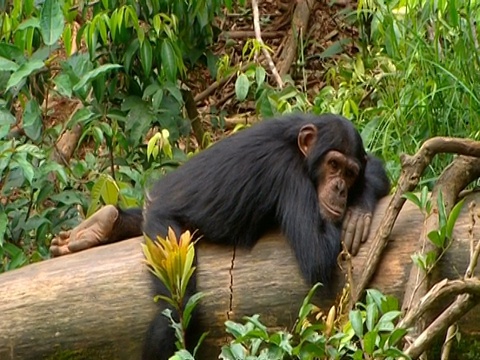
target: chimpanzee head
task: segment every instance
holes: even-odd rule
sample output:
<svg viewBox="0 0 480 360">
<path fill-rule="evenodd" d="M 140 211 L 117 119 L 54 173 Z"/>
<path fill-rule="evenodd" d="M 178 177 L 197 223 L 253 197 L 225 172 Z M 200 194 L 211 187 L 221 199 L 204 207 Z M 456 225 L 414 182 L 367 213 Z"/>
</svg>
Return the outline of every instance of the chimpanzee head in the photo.
<svg viewBox="0 0 480 360">
<path fill-rule="evenodd" d="M 351 122 L 341 116 L 331 115 L 324 115 L 316 118 L 311 122 L 302 126 L 298 134 L 298 147 L 305 157 L 309 175 L 316 188 L 321 213 L 325 219 L 335 222 L 339 222 L 343 219 L 347 206 L 349 194 L 358 182 L 362 182 L 367 158 L 360 135 Z"/>
</svg>

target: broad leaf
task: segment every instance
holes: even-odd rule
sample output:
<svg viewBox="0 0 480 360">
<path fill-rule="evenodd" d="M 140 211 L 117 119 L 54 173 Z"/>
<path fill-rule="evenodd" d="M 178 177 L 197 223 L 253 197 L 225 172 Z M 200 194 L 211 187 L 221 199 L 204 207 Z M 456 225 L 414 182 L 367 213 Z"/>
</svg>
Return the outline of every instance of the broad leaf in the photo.
<svg viewBox="0 0 480 360">
<path fill-rule="evenodd" d="M 40 107 L 35 99 L 31 99 L 26 105 L 25 110 L 23 116 L 23 127 L 26 135 L 31 139 L 35 141 L 39 140 L 41 135 L 43 126 L 42 119 L 42 115 Z"/>
<path fill-rule="evenodd" d="M 80 80 L 73 88 L 74 91 L 77 91 L 81 89 L 88 83 L 94 80 L 94 79 L 100 75 L 115 69 L 121 68 L 121 65 L 115 64 L 104 64 L 93 70 L 84 75 Z"/>
<path fill-rule="evenodd" d="M 245 100 L 247 96 L 249 91 L 250 83 L 247 76 L 244 74 L 240 74 L 237 79 L 235 83 L 235 92 L 238 100 L 241 101 Z"/>
<path fill-rule="evenodd" d="M 0 69 L 3 71 L 15 71 L 20 67 L 16 63 L 3 57 L 0 57 Z"/>
<path fill-rule="evenodd" d="M 64 18 L 61 6 L 60 0 L 45 0 L 42 7 L 40 14 L 40 30 L 44 43 L 49 46 L 55 44 L 62 34 L 64 26 Z"/>
<path fill-rule="evenodd" d="M 162 44 L 160 52 L 163 70 L 167 79 L 168 80 L 173 83 L 176 81 L 177 71 L 177 66 L 175 53 L 172 45 L 169 40 L 165 39 Z"/>
<path fill-rule="evenodd" d="M 11 76 L 7 84 L 6 91 L 10 90 L 13 87 L 19 85 L 21 81 L 43 67 L 44 65 L 43 61 L 39 60 L 33 60 L 28 62 L 21 65 Z"/>
</svg>

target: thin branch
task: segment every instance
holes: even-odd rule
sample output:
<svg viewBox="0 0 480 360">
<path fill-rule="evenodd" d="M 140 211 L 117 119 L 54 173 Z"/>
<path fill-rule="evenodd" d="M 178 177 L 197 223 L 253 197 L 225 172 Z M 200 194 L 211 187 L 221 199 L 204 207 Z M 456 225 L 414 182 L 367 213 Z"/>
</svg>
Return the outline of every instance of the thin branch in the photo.
<svg viewBox="0 0 480 360">
<path fill-rule="evenodd" d="M 463 294 L 468 293 L 480 298 L 480 280 L 475 278 L 471 279 L 457 280 L 449 280 L 445 279 L 434 285 L 430 290 L 420 301 L 417 305 L 413 307 L 397 325 L 397 328 L 409 328 L 426 312 L 432 309 L 440 303 L 444 299 L 453 295 Z"/>
<path fill-rule="evenodd" d="M 437 336 L 445 331 L 449 325 L 455 323 L 476 305 L 477 305 L 479 299 L 478 296 L 473 296 L 469 294 L 463 294 L 458 297 L 445 311 L 432 322 L 428 328 L 419 335 L 408 348 L 404 353 L 413 358 L 417 358 L 430 347 Z"/>
<path fill-rule="evenodd" d="M 216 90 L 220 87 L 222 86 L 232 79 L 237 74 L 233 74 L 233 75 L 226 77 L 216 81 L 213 83 L 203 91 L 195 96 L 194 99 L 195 103 L 197 103 L 205 99 L 206 98 Z M 240 72 L 246 71 L 251 65 L 252 67 L 252 63 L 247 63 L 240 68 Z"/>
<path fill-rule="evenodd" d="M 388 243 L 388 238 L 392 230 L 399 213 L 403 206 L 406 200 L 403 196 L 406 192 L 413 191 L 417 185 L 425 169 L 437 153 L 457 153 L 461 155 L 480 157 L 480 142 L 467 139 L 439 137 L 435 137 L 426 141 L 414 156 L 405 155 L 401 157 L 402 165 L 402 173 L 399 180 L 396 192 L 392 197 L 387 211 L 382 221 L 383 226 L 378 229 L 368 253 L 369 262 L 363 271 L 357 288 L 354 296 L 355 302 L 359 300 L 376 270 L 381 259 L 383 251 Z"/>
<path fill-rule="evenodd" d="M 446 339 L 442 348 L 441 356 L 441 360 L 448 360 L 450 355 L 451 349 L 453 345 L 453 341 L 458 331 L 458 327 L 455 323 L 449 327 L 447 332 Z"/>
<path fill-rule="evenodd" d="M 265 45 L 261 36 L 260 24 L 259 15 L 258 4 L 257 0 L 252 0 L 253 19 L 254 23 L 254 30 L 256 39 L 261 46 L 262 52 L 265 57 L 267 61 L 273 76 L 275 79 L 279 88 L 283 88 L 284 84 L 272 59 Z"/>
<path fill-rule="evenodd" d="M 226 39 L 242 39 L 255 37 L 255 31 L 247 30 L 239 30 L 237 31 L 225 31 L 220 34 L 220 37 Z M 283 36 L 285 32 L 283 31 L 268 31 L 262 33 L 262 38 L 266 38 L 275 39 Z"/>
<path fill-rule="evenodd" d="M 429 240 L 428 235 L 431 231 L 438 229 L 439 225 L 438 212 L 438 197 L 441 192 L 442 196 L 444 209 L 447 216 L 457 201 L 460 192 L 471 182 L 480 176 L 480 159 L 468 157 L 459 156 L 444 170 L 438 179 L 432 191 L 430 198 L 432 208 L 425 220 L 419 240 L 417 248 L 417 253 L 423 255 L 434 252 L 437 256 L 437 260 L 441 258 L 441 249 L 436 246 Z M 406 286 L 402 308 L 406 312 L 413 304 L 417 304 L 420 298 L 425 295 L 431 286 L 431 271 L 427 271 L 417 266 L 411 268 L 408 281 Z M 425 319 L 419 319 L 415 325 L 416 330 L 412 333 L 423 331 L 425 324 Z"/>
</svg>

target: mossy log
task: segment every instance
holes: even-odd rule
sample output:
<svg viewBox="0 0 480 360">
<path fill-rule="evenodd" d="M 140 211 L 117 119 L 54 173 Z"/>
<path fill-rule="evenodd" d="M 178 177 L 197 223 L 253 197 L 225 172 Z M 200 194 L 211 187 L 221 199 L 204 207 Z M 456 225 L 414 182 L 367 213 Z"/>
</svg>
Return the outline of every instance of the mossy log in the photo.
<svg viewBox="0 0 480 360">
<path fill-rule="evenodd" d="M 141 251 L 141 237 L 37 263 L 0 275 L 0 359 L 139 359 L 144 335 L 158 307 L 153 301 L 151 286 L 152 281 Z M 206 294 L 201 306 L 201 325 L 210 332 L 201 354 L 208 359 L 216 358 L 219 346 L 226 341 L 224 322 L 228 319 L 239 320 L 245 315 L 260 314 L 262 322 L 272 327 L 289 327 L 294 322 L 299 307 L 309 288 L 301 278 L 293 254 L 285 240 L 279 233 L 273 232 L 263 237 L 253 250 L 237 250 L 234 257 L 232 248 L 200 243 L 197 248 L 199 258 L 198 271 L 199 290 Z M 416 247 L 424 219 L 420 212 L 412 203 L 407 203 L 400 214 L 390 238 L 389 244 L 371 286 L 401 299 L 411 265 L 410 257 Z M 463 273 L 468 261 L 469 252 L 468 233 L 468 214 L 465 206 L 455 228 L 455 242 L 440 264 L 441 277 L 456 278 Z M 334 283 L 329 290 L 321 290 L 315 302 L 326 309 L 332 305 L 344 282 L 341 270 L 336 271 Z M 479 333 L 480 310 L 477 305 L 472 314 L 462 321 L 462 330 L 472 334 Z M 353 274 L 358 274 L 366 260 L 368 241 L 353 260 Z M 385 198 L 381 202 L 374 217 L 371 237 L 380 224 L 389 200 Z M 467 199 L 479 202 L 480 194 L 470 194 Z M 476 227 L 474 237 L 480 239 L 480 230 Z"/>
</svg>

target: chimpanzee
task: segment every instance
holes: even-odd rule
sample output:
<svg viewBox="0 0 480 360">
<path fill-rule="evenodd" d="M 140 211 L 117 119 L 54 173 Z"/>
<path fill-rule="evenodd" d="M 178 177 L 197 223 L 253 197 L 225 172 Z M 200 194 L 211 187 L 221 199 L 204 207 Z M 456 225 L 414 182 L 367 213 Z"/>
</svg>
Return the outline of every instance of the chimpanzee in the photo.
<svg viewBox="0 0 480 360">
<path fill-rule="evenodd" d="M 307 115 L 293 115 L 264 121 L 219 142 L 195 156 L 184 164 L 158 181 L 147 195 L 142 217 L 142 209 L 121 210 L 110 206 L 111 225 L 99 229 L 93 220 L 70 233 L 63 233 L 52 242 L 51 251 L 53 255 L 62 255 L 104 243 L 112 242 L 144 233 L 153 239 L 167 234 L 168 227 L 172 227 L 178 235 L 185 230 L 197 231 L 208 241 L 239 246 L 252 247 L 266 230 L 276 225 L 280 227 L 294 251 L 301 271 L 309 283 L 322 282 L 327 284 L 340 250 L 342 233 L 347 246 L 355 253 L 368 234 L 371 216 L 378 199 L 389 193 L 389 182 L 380 160 L 366 153 L 359 133 L 347 119 L 337 115 L 326 114 L 321 116 Z M 143 359 L 168 359 L 174 352 L 175 337 L 166 317 L 158 314 L 148 332 Z M 192 295 L 195 291 L 195 278 L 188 290 Z"/>
</svg>

